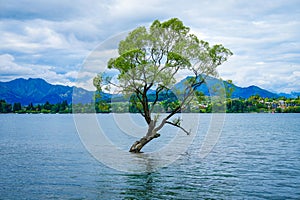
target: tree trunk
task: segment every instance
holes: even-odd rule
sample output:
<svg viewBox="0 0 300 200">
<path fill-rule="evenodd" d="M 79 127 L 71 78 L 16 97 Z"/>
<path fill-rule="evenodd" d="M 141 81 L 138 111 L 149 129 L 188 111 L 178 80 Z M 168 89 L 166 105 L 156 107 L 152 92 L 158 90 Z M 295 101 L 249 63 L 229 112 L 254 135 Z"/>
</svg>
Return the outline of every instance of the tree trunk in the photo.
<svg viewBox="0 0 300 200">
<path fill-rule="evenodd" d="M 140 153 L 141 149 L 149 142 L 153 139 L 156 138 L 160 137 L 160 134 L 158 133 L 157 132 L 163 127 L 166 122 L 167 119 L 163 119 L 161 123 L 158 127 L 155 128 L 157 120 L 151 120 L 148 126 L 148 130 L 146 136 L 142 137 L 140 140 L 135 142 L 131 147 L 129 151 L 130 152 L 136 153 Z"/>
<path fill-rule="evenodd" d="M 156 138 L 160 137 L 160 134 L 156 133 L 155 134 L 148 136 L 147 135 L 143 137 L 138 141 L 135 142 L 131 147 L 129 151 L 129 152 L 136 153 L 140 153 L 141 149 L 149 142 L 153 139 Z"/>
</svg>

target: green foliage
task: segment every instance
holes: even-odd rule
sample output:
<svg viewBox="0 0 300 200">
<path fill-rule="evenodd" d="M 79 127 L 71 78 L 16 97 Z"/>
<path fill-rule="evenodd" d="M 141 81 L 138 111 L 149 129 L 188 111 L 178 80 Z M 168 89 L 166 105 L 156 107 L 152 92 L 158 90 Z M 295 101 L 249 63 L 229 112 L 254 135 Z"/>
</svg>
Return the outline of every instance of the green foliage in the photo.
<svg viewBox="0 0 300 200">
<path fill-rule="evenodd" d="M 285 113 L 300 113 L 300 106 L 291 106 L 289 107 L 288 107 L 285 109 L 284 110 Z"/>
<path fill-rule="evenodd" d="M 111 112 L 111 104 L 104 101 L 98 101 L 100 102 L 96 102 L 95 105 L 95 109 L 96 113 L 107 113 Z"/>
<path fill-rule="evenodd" d="M 13 103 L 13 107 L 11 104 L 8 104 L 4 101 L 6 100 L 0 100 L 0 113 L 20 113 L 18 114 L 25 113 L 71 113 L 72 111 L 71 105 L 68 104 L 67 101 L 63 101 L 62 103 L 52 104 L 51 105 L 48 101 L 44 104 L 33 105 L 32 103 L 26 106 L 22 106 L 21 103 L 15 102 L 17 103 Z"/>
<path fill-rule="evenodd" d="M 53 104 L 47 102 L 44 104 L 33 105 L 32 103 L 26 106 L 23 106 L 19 103 L 13 103 L 13 105 L 8 103 L 4 100 L 0 100 L 0 113 L 45 113 L 43 114 L 52 113 L 72 113 L 73 111 L 76 113 L 108 113 L 112 112 L 121 113 L 125 113 L 129 112 L 134 113 L 139 113 L 143 107 L 136 96 L 132 95 L 130 100 L 128 103 L 123 99 L 119 99 L 119 101 L 113 103 L 98 99 L 98 101 L 94 103 L 84 104 L 79 103 L 74 105 L 68 104 L 66 100 L 61 103 Z M 249 97 L 248 99 L 232 99 L 228 98 L 226 101 L 226 113 L 240 113 L 263 112 L 292 113 L 300 113 L 300 102 L 298 98 L 294 99 L 288 99 L 282 100 L 282 98 L 275 99 L 263 98 L 257 95 Z M 224 110 L 222 102 L 211 102 L 209 97 L 205 96 L 200 92 L 195 92 L 196 98 L 185 106 L 185 109 L 180 109 L 179 112 L 208 113 L 212 112 L 212 106 L 214 107 L 214 111 L 218 111 L 218 106 L 220 111 Z M 163 93 L 159 98 L 157 106 L 153 109 L 153 113 L 165 112 L 170 113 L 180 105 L 180 102 L 173 93 Z M 152 95 L 148 95 L 150 100 L 147 104 L 151 104 L 156 98 Z"/>
<path fill-rule="evenodd" d="M 190 28 L 185 26 L 178 18 L 173 18 L 162 23 L 156 19 L 148 29 L 144 27 L 139 27 L 132 31 L 128 35 L 124 40 L 120 42 L 118 50 L 119 56 L 115 58 L 111 58 L 107 64 L 108 68 L 118 70 L 118 84 L 110 82 L 113 79 L 107 80 L 107 75 L 100 74 L 94 78 L 94 86 L 100 91 L 107 85 L 113 85 L 118 87 L 121 93 L 126 94 L 135 94 L 139 98 L 135 101 L 137 106 L 142 105 L 142 109 L 137 107 L 137 109 L 147 113 L 150 109 L 147 103 L 149 101 L 146 95 L 149 89 L 155 89 L 158 95 L 163 92 L 162 88 L 169 90 L 176 81 L 174 76 L 182 70 L 188 70 L 196 77 L 202 74 L 216 76 L 216 67 L 222 64 L 232 54 L 230 50 L 220 45 L 209 46 L 208 42 L 200 40 L 193 34 L 189 34 Z M 194 79 L 193 83 L 195 86 L 199 79 Z M 158 102 L 154 101 L 153 106 Z M 139 105 L 137 101 L 141 102 Z"/>
<path fill-rule="evenodd" d="M 3 100 L 0 100 L 0 113 L 8 113 L 12 112 L 12 105 L 5 102 L 7 101 Z"/>
<path fill-rule="evenodd" d="M 227 98 L 231 98 L 233 91 L 234 93 L 233 81 L 232 80 L 228 80 L 224 82 L 225 89 L 226 95 Z"/>
<path fill-rule="evenodd" d="M 19 112 L 22 108 L 21 103 L 14 103 L 13 106 L 13 112 Z"/>
</svg>

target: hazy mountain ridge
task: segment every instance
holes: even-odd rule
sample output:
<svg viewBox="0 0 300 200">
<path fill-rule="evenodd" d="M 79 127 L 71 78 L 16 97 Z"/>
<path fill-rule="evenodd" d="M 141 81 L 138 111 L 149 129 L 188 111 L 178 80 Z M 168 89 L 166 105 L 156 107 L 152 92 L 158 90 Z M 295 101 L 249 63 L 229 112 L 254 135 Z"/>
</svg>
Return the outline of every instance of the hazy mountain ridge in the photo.
<svg viewBox="0 0 300 200">
<path fill-rule="evenodd" d="M 93 100 L 94 92 L 90 91 L 80 88 L 61 85 L 53 85 L 40 78 L 31 78 L 27 79 L 20 78 L 7 82 L 0 82 L 0 99 L 3 99 L 9 103 L 13 103 L 18 102 L 23 105 L 27 105 L 31 103 L 35 104 L 44 103 L 48 101 L 50 103 L 56 103 L 61 102 L 65 100 L 69 103 L 73 102 L 72 101 L 72 94 L 76 95 L 76 103 L 89 103 Z M 260 88 L 256 86 L 251 86 L 243 88 L 227 82 L 223 81 L 224 85 L 228 88 L 232 88 L 231 98 L 247 98 L 253 95 L 258 95 L 262 97 L 267 97 L 271 98 L 274 97 L 285 96 L 289 97 L 292 95 L 297 97 L 300 93 L 295 92 L 291 94 L 276 94 Z M 202 84 L 197 90 L 202 92 L 206 95 L 210 95 L 209 91 L 206 84 Z M 177 89 L 183 89 L 184 83 L 188 77 L 179 82 L 173 86 Z M 209 78 L 207 82 L 209 86 L 211 82 L 217 82 L 218 80 L 213 78 Z M 107 100 L 113 95 L 108 94 L 101 95 Z M 73 93 L 73 90 L 77 92 Z"/>
</svg>

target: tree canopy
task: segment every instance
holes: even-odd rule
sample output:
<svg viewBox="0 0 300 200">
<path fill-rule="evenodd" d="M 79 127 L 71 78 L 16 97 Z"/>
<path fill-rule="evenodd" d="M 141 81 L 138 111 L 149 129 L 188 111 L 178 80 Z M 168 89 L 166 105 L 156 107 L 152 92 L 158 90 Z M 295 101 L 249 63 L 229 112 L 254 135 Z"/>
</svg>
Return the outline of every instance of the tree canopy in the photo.
<svg viewBox="0 0 300 200">
<path fill-rule="evenodd" d="M 156 19 L 149 28 L 143 27 L 139 27 L 130 32 L 126 38 L 119 43 L 118 52 L 120 56 L 110 59 L 107 64 L 109 69 L 113 69 L 118 71 L 117 81 L 113 81 L 107 74 L 101 73 L 94 78 L 94 84 L 97 90 L 110 89 L 110 86 L 115 86 L 121 94 L 130 95 L 134 94 L 135 98 L 131 98 L 137 106 L 140 113 L 144 118 L 149 126 L 147 137 L 156 136 L 157 132 L 166 124 L 170 124 L 185 130 L 179 123 L 168 121 L 172 116 L 179 111 L 189 102 L 190 102 L 196 88 L 205 82 L 205 76 L 217 76 L 216 68 L 224 62 L 232 55 L 231 51 L 220 44 L 210 46 L 208 42 L 198 39 L 196 35 L 190 33 L 190 28 L 185 26 L 178 18 L 173 18 L 162 23 Z M 151 114 L 155 105 L 158 103 L 158 98 L 161 93 L 171 90 L 176 81 L 176 76 L 181 72 L 190 73 L 194 76 L 189 78 L 185 88 L 180 96 L 177 103 L 171 113 L 163 119 L 159 125 L 156 125 L 157 118 L 152 119 Z M 155 91 L 156 97 L 151 103 L 146 95 L 150 89 Z M 140 151 L 135 149 L 133 152 Z"/>
</svg>

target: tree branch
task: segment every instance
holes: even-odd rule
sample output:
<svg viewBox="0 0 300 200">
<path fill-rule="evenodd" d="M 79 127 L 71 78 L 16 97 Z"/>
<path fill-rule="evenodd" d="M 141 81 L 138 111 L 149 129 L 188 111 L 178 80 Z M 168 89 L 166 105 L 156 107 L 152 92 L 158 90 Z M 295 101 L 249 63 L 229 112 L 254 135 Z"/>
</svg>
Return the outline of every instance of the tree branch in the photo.
<svg viewBox="0 0 300 200">
<path fill-rule="evenodd" d="M 190 135 L 191 131 L 192 130 L 188 131 L 178 124 L 172 123 L 174 122 L 166 121 L 165 123 L 172 125 L 179 128 L 184 131 L 187 135 Z"/>
<path fill-rule="evenodd" d="M 160 92 L 164 91 L 163 90 L 163 89 L 167 89 L 168 92 L 169 89 L 168 88 L 162 85 L 161 85 L 159 86 L 158 86 L 156 90 L 155 99 L 152 103 L 151 108 L 151 113 L 153 111 L 154 107 L 158 100 Z"/>
<path fill-rule="evenodd" d="M 136 104 L 136 107 L 140 114 L 146 119 L 146 117 L 142 110 L 139 108 L 138 109 L 137 102 L 134 97 L 133 100 L 135 102 L 132 102 Z M 137 94 L 137 98 L 141 101 L 139 96 Z"/>
<path fill-rule="evenodd" d="M 149 109 L 148 101 L 147 92 L 147 85 L 144 85 L 144 90 L 142 95 L 142 99 L 141 104 L 142 102 L 145 118 L 145 119 L 148 125 L 149 123 L 150 125 L 151 119 L 151 115 Z"/>
<path fill-rule="evenodd" d="M 197 83 L 193 83 L 191 87 L 187 87 L 186 90 L 189 88 L 191 89 L 189 90 L 187 95 L 185 96 L 184 97 L 184 98 L 178 107 L 173 110 L 165 119 L 167 120 L 171 118 L 174 115 L 180 111 L 182 107 L 186 104 L 186 102 L 191 95 L 193 94 L 194 90 L 202 84 L 204 83 L 204 79 L 202 79 L 202 81 L 196 84 Z M 198 77 L 196 76 L 195 80 L 197 80 Z"/>
</svg>

